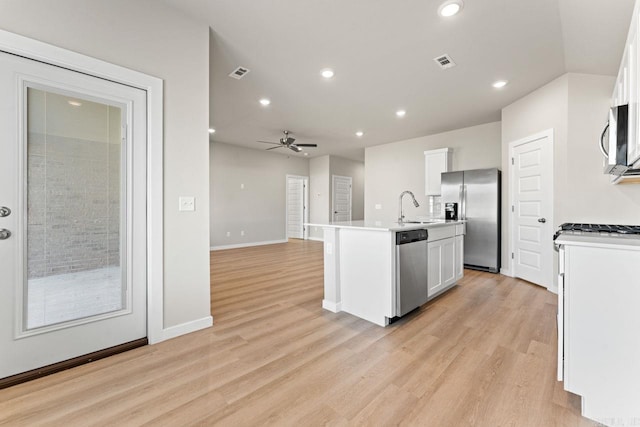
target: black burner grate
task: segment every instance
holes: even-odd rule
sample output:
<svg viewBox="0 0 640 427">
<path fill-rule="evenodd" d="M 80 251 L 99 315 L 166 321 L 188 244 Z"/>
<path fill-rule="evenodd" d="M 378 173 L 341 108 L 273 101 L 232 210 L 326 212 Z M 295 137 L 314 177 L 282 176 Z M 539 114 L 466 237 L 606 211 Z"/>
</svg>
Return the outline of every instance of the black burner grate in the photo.
<svg viewBox="0 0 640 427">
<path fill-rule="evenodd" d="M 640 234 L 640 226 L 634 225 L 618 225 L 596 224 L 568 223 L 565 223 L 560 226 L 561 231 L 573 231 L 590 232 L 607 233 L 630 234 Z"/>
</svg>

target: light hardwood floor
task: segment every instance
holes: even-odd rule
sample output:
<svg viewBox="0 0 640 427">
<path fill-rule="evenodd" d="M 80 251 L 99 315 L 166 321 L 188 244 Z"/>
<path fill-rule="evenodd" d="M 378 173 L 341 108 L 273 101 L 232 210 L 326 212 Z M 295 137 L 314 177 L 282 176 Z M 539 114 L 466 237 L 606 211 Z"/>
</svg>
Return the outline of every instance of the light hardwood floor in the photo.
<svg viewBox="0 0 640 427">
<path fill-rule="evenodd" d="M 214 327 L 156 345 L 144 347 L 34 381 L 0 391 L 0 425 L 223 425 L 227 426 L 282 425 L 309 426 L 324 425 L 515 426 L 596 426 L 580 416 L 579 398 L 564 391 L 555 379 L 556 297 L 542 288 L 504 276 L 465 270 L 465 277 L 456 288 L 386 329 L 343 313 L 336 314 L 320 309 L 323 292 L 322 243 L 294 240 L 285 244 L 211 252 L 211 301 Z"/>
</svg>

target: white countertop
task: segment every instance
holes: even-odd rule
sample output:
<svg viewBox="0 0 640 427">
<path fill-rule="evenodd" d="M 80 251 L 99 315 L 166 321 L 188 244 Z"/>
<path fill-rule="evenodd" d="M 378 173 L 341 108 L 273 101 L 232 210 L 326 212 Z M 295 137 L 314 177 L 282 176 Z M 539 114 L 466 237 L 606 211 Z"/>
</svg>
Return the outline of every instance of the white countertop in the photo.
<svg viewBox="0 0 640 427">
<path fill-rule="evenodd" d="M 572 234 L 570 233 L 563 233 L 555 240 L 555 244 L 562 245 L 583 246 L 605 248 L 615 248 L 631 250 L 640 250 L 640 235 L 609 234 L 605 233 L 602 234 L 589 232 Z"/>
<path fill-rule="evenodd" d="M 386 221 L 366 221 L 362 220 L 325 223 L 305 223 L 305 225 L 311 226 L 337 228 L 353 229 L 357 229 L 373 231 L 391 231 L 393 232 L 433 228 L 464 223 L 464 220 L 458 220 L 456 221 L 440 219 L 433 219 L 428 222 L 416 223 L 402 223 Z"/>
</svg>

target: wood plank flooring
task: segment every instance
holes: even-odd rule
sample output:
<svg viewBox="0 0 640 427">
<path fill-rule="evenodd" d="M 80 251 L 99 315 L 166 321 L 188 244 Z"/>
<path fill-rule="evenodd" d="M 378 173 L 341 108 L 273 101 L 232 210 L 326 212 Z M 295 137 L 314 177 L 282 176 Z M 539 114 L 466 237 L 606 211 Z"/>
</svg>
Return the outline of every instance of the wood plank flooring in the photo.
<svg viewBox="0 0 640 427">
<path fill-rule="evenodd" d="M 508 277 L 468 270 L 459 286 L 386 329 L 343 313 L 334 314 L 320 309 L 323 292 L 322 243 L 294 240 L 284 244 L 211 252 L 211 303 L 214 327 L 152 346 L 144 347 L 34 381 L 0 391 L 0 425 L 63 425 L 67 426 L 114 425 L 186 426 L 195 425 L 244 426 L 390 426 L 593 426 L 597 424 L 581 417 L 579 397 L 565 392 L 555 379 L 556 297 L 542 288 Z"/>
</svg>

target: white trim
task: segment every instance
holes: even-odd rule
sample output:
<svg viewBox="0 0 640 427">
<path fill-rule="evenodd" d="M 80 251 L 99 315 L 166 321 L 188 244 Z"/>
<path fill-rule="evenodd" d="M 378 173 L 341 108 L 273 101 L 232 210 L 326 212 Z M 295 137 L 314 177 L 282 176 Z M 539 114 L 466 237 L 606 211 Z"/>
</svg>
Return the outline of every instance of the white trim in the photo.
<svg viewBox="0 0 640 427">
<path fill-rule="evenodd" d="M 510 277 L 514 277 L 511 271 L 511 270 L 503 268 L 500 269 L 500 274 Z"/>
<path fill-rule="evenodd" d="M 287 243 L 289 239 L 284 239 L 280 240 L 265 241 L 257 242 L 253 242 L 237 244 L 226 245 L 214 246 L 210 247 L 210 251 L 215 251 L 222 250 L 239 248 L 259 246 L 275 244 Z"/>
<path fill-rule="evenodd" d="M 213 326 L 213 316 L 208 316 L 203 318 L 187 322 L 177 325 L 163 329 L 163 340 L 167 340 L 203 329 Z"/>
<path fill-rule="evenodd" d="M 536 141 L 547 137 L 551 148 L 551 161 L 553 162 L 554 158 L 554 129 L 552 128 L 543 131 L 509 143 L 508 148 L 509 189 L 508 190 L 508 203 L 507 207 L 510 220 L 508 229 L 510 246 L 508 251 L 509 267 L 510 276 L 515 278 L 515 259 L 510 255 L 514 252 L 515 244 L 514 217 L 514 213 L 510 208 L 513 204 L 515 198 L 514 179 L 514 169 L 510 159 L 514 158 L 514 151 L 515 147 Z M 554 190 L 553 186 L 554 178 L 554 166 L 552 162 L 550 170 L 552 187 L 550 196 L 551 200 L 550 209 L 550 221 L 553 225 L 554 219 Z M 553 264 L 552 262 L 550 275 L 551 279 L 549 288 L 555 286 L 553 270 Z"/>
<path fill-rule="evenodd" d="M 353 216 L 353 199 L 352 201 L 353 193 L 352 187 L 353 183 L 353 178 L 349 176 L 332 175 L 331 184 L 331 211 L 330 216 L 332 219 L 332 221 L 335 221 L 334 213 L 335 211 L 335 182 L 336 178 L 343 178 L 349 180 L 349 191 L 350 195 L 349 200 L 349 221 L 351 221 Z"/>
<path fill-rule="evenodd" d="M 323 299 L 322 304 L 322 308 L 335 313 L 342 311 L 340 302 L 336 303 L 331 302 Z"/>
<path fill-rule="evenodd" d="M 164 315 L 163 296 L 164 279 L 163 272 L 163 103 L 163 83 L 161 79 L 55 46 L 5 31 L 0 29 L 0 50 L 25 57 L 141 89 L 147 91 L 147 335 L 150 345 L 166 339 L 166 331 L 173 328 L 164 329 L 163 319 Z"/>
<path fill-rule="evenodd" d="M 288 230 L 288 211 L 289 205 L 288 201 L 289 195 L 289 179 L 299 179 L 303 180 L 304 191 L 303 192 L 303 205 L 304 203 L 303 212 L 302 224 L 303 228 L 303 239 L 306 240 L 309 238 L 309 232 L 308 228 L 305 224 L 309 222 L 309 176 L 303 176 L 287 174 L 285 178 L 285 236 L 289 239 Z"/>
<path fill-rule="evenodd" d="M 306 239 L 308 240 L 316 241 L 323 242 L 324 242 L 324 239 L 319 237 L 311 237 L 311 236 Z"/>
</svg>

